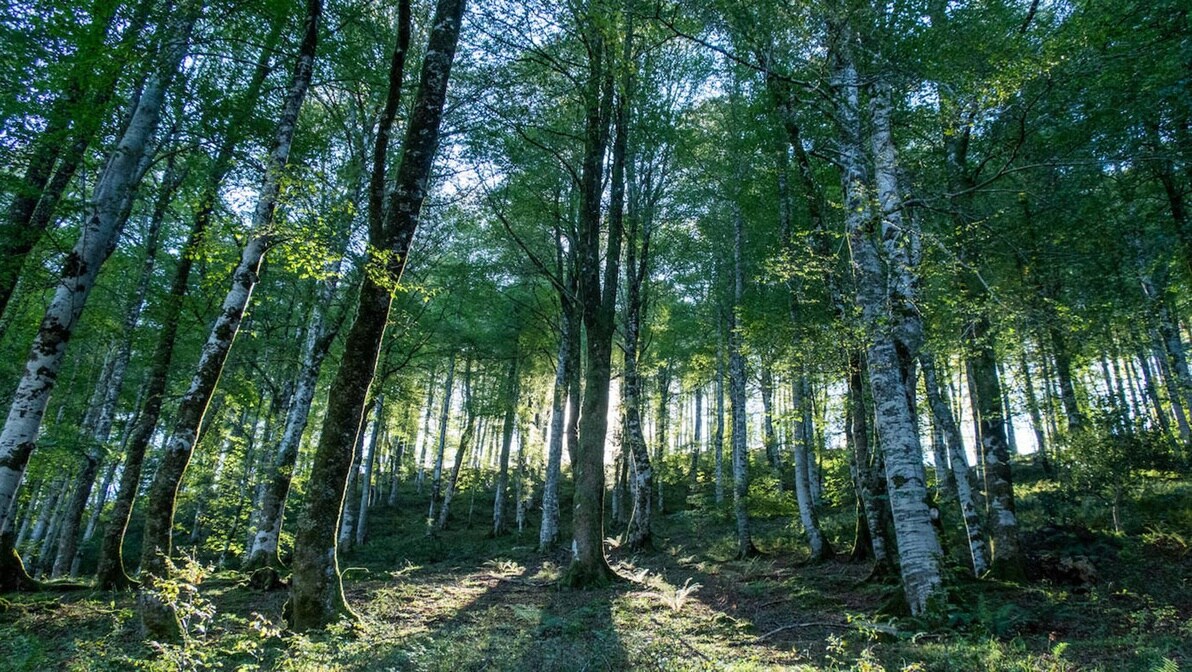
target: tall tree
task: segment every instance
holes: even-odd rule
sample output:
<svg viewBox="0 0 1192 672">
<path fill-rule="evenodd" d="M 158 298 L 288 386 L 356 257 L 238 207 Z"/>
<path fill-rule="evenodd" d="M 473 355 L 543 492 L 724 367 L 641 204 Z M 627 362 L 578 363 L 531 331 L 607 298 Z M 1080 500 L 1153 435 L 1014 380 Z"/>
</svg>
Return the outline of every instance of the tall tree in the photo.
<svg viewBox="0 0 1192 672">
<path fill-rule="evenodd" d="M 195 447 L 203 419 L 259 277 L 262 262 L 267 251 L 278 240 L 272 224 L 292 146 L 299 114 L 312 78 L 323 0 L 307 0 L 304 29 L 297 58 L 278 120 L 251 225 L 251 236 L 233 273 L 232 284 L 203 347 L 195 373 L 176 413 L 174 426 L 148 494 L 141 566 L 143 575 L 150 583 L 167 577 L 167 561 L 172 549 L 172 533 L 177 492 Z M 150 593 L 142 593 L 140 602 L 142 623 L 148 633 L 161 640 L 176 640 L 182 636 L 181 624 L 173 607 Z"/>
<path fill-rule="evenodd" d="M 328 405 L 314 459 L 306 503 L 296 535 L 288 621 L 297 631 L 321 627 L 343 614 L 351 614 L 344 598 L 336 554 L 336 531 L 355 440 L 360 427 L 365 400 L 373 379 L 396 284 L 400 281 L 428 188 L 431 168 L 438 145 L 450 72 L 457 48 L 465 0 L 440 0 L 436 3 L 416 97 L 409 119 L 400 162 L 386 209 L 386 167 L 390 131 L 399 103 L 409 31 L 409 3 L 404 1 L 399 6 L 399 38 L 390 69 L 389 90 L 376 141 L 369 199 L 369 265 L 379 272 L 365 274 L 360 290 L 356 317 L 346 336 L 344 357 L 331 386 Z"/>
<path fill-rule="evenodd" d="M 30 355 L 12 401 L 0 438 L 0 531 L 8 525 L 7 516 L 29 458 L 34 450 L 44 414 L 69 342 L 102 265 L 113 252 L 127 218 L 127 203 L 134 195 L 137 184 L 147 168 L 167 89 L 176 74 L 189 45 L 191 31 L 201 11 L 202 3 L 197 0 L 184 3 L 161 28 L 159 52 L 130 120 L 96 185 L 87 213 L 83 232 L 64 263 L 57 287 L 32 344 Z M 4 581 L 16 582 L 23 571 L 6 571 Z M 9 554 L 6 544 L 0 539 L 0 552 L 6 559 Z"/>
</svg>

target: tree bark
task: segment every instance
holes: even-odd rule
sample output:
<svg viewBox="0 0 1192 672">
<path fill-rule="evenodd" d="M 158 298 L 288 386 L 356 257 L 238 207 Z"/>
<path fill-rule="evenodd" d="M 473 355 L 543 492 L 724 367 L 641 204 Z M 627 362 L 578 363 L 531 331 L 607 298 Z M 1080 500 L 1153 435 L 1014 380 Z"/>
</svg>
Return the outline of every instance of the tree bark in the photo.
<svg viewBox="0 0 1192 672">
<path fill-rule="evenodd" d="M 291 149 L 299 113 L 311 81 L 323 0 L 308 0 L 302 41 L 276 128 L 251 226 L 251 236 L 233 273 L 232 283 L 201 352 L 196 370 L 177 410 L 174 427 L 149 491 L 142 556 L 142 574 L 152 582 L 166 576 L 166 560 L 171 552 L 176 494 L 199 437 L 199 429 L 259 277 L 260 267 L 265 255 L 275 240 L 272 223 Z M 147 633 L 159 641 L 176 641 L 182 636 L 181 625 L 173 608 L 148 593 L 142 593 L 140 601 L 142 623 Z"/>
<path fill-rule="evenodd" d="M 438 516 L 437 512 L 442 494 L 442 476 L 451 406 L 456 360 L 456 354 L 452 353 L 449 362 L 444 389 L 443 400 L 440 415 L 435 456 L 431 482 L 431 495 L 427 520 L 429 525 L 433 525 Z"/>
<path fill-rule="evenodd" d="M 13 397 L 5 425 L 0 434 L 0 515 L 6 515 L 30 456 L 34 450 L 42 419 L 71 337 L 102 265 L 113 252 L 125 222 L 125 206 L 143 173 L 145 159 L 158 125 L 166 90 L 174 77 L 189 43 L 191 29 L 201 9 L 200 0 L 192 0 L 175 12 L 163 29 L 161 54 L 146 84 L 128 127 L 118 143 L 97 183 L 87 212 L 83 231 L 71 252 L 67 255 L 56 289 L 34 338 L 29 357 Z M 7 524 L 0 518 L 0 530 Z"/>
<path fill-rule="evenodd" d="M 436 4 L 416 98 L 410 115 L 402 156 L 387 209 L 383 207 L 388 136 L 399 100 L 405 52 L 409 41 L 409 3 L 404 0 L 399 4 L 399 37 L 390 73 L 389 92 L 375 147 L 369 206 L 369 247 L 387 252 L 383 278 L 366 273 L 360 291 L 358 312 L 345 340 L 345 355 L 331 386 L 328 405 L 313 463 L 306 504 L 297 529 L 287 618 L 292 628 L 299 631 L 323 627 L 341 615 L 352 616 L 344 597 L 336 556 L 335 533 L 351 460 L 351 451 L 360 427 L 365 400 L 373 379 L 392 300 L 392 286 L 399 282 L 418 222 L 438 144 L 450 70 L 455 57 L 465 0 L 440 0 Z"/>
</svg>

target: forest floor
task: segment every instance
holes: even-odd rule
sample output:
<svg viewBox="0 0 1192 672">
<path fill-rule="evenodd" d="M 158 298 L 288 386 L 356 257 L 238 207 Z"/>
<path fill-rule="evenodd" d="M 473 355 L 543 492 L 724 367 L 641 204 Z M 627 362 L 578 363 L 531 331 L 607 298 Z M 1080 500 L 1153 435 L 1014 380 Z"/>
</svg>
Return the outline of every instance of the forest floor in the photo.
<svg viewBox="0 0 1192 672">
<path fill-rule="evenodd" d="M 200 602 L 187 619 L 188 643 L 165 647 L 139 639 L 133 595 L 76 591 L 4 596 L 0 604 L 0 670 L 224 669 L 229 670 L 739 670 L 1087 670 L 1165 672 L 1192 669 L 1192 556 L 1188 523 L 1192 521 L 1192 485 L 1163 484 L 1136 504 L 1165 521 L 1130 534 L 1097 533 L 1083 526 L 1053 524 L 1042 495 L 1020 499 L 1034 580 L 1023 584 L 967 581 L 959 564 L 950 569 L 950 600 L 922 620 L 891 614 L 899 589 L 889 582 L 867 581 L 870 564 L 835 561 L 817 565 L 801 565 L 798 532 L 788 515 L 757 516 L 754 525 L 760 558 L 732 559 L 733 535 L 729 517 L 699 507 L 659 516 L 655 552 L 635 555 L 613 548 L 609 557 L 623 580 L 603 589 L 572 591 L 555 588 L 566 554 L 546 559 L 535 552 L 536 529 L 491 539 L 482 523 L 469 528 L 464 520 L 437 537 L 425 537 L 411 506 L 376 514 L 371 542 L 341 561 L 349 601 L 361 619 L 312 637 L 285 632 L 280 625 L 286 591 L 259 592 L 246 587 L 246 577 L 232 572 L 212 572 L 199 587 Z M 843 536 L 845 519 L 832 524 Z"/>
</svg>

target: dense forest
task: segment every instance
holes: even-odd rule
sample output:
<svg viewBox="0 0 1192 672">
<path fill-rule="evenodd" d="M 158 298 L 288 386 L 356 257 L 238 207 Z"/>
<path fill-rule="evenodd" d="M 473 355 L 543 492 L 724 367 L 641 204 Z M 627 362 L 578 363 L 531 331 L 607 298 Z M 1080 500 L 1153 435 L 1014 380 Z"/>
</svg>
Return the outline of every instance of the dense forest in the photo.
<svg viewBox="0 0 1192 672">
<path fill-rule="evenodd" d="M 13 0 L 0 7 L 0 432 L 0 668 L 19 670 L 680 670 L 1181 670 L 1192 664 L 1192 7 L 1183 0 Z"/>
</svg>

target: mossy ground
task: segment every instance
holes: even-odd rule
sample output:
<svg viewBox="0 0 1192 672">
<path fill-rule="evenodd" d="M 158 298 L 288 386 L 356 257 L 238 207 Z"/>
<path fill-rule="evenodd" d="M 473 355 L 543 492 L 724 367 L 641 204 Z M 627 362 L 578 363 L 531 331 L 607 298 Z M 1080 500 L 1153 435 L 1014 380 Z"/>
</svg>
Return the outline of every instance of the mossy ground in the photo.
<svg viewBox="0 0 1192 672">
<path fill-rule="evenodd" d="M 923 620 L 892 616 L 888 606 L 897 603 L 898 586 L 866 583 L 868 564 L 838 562 L 806 566 L 796 524 L 782 506 L 759 507 L 754 538 L 764 556 L 733 561 L 732 521 L 702 500 L 667 502 L 672 513 L 657 516 L 655 553 L 635 556 L 613 547 L 609 559 L 624 579 L 607 588 L 584 591 L 559 590 L 556 585 L 567 560 L 565 552 L 547 558 L 537 553 L 533 529 L 492 540 L 479 507 L 469 528 L 464 505 L 452 529 L 432 538 L 425 535 L 412 498 L 396 510 L 377 510 L 371 542 L 342 559 L 347 596 L 361 620 L 314 636 L 293 635 L 280 627 L 285 591 L 260 592 L 247 588 L 247 576 L 225 571 L 208 577 L 199 588 L 215 615 L 191 617 L 189 643 L 175 647 L 144 643 L 138 633 L 132 595 L 82 592 L 8 595 L 0 606 L 0 670 L 224 669 L 229 670 L 766 670 L 1102 670 L 1116 672 L 1192 669 L 1192 488 L 1179 482 L 1154 486 L 1129 512 L 1140 523 L 1119 536 L 1075 526 L 1032 538 L 1038 552 L 1082 555 L 1095 565 L 1099 579 L 1091 586 L 1075 587 L 1040 581 L 1014 585 L 966 580 L 959 562 L 951 570 L 950 599 Z M 1047 512 L 1049 485 L 1022 487 L 1021 506 L 1026 538 L 1057 518 Z M 850 521 L 843 516 L 828 525 L 845 530 Z"/>
</svg>

